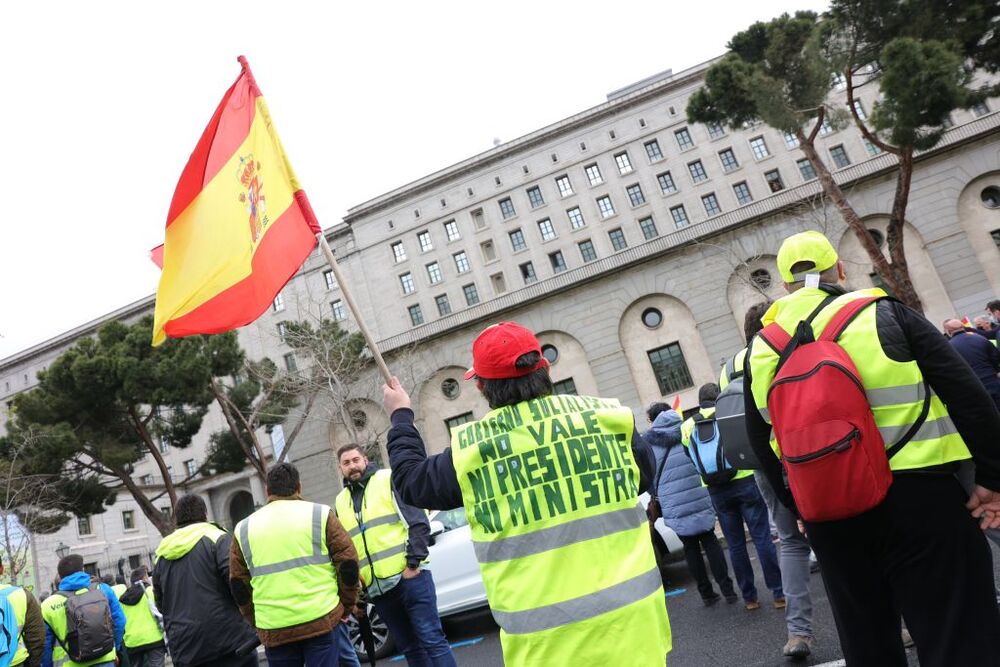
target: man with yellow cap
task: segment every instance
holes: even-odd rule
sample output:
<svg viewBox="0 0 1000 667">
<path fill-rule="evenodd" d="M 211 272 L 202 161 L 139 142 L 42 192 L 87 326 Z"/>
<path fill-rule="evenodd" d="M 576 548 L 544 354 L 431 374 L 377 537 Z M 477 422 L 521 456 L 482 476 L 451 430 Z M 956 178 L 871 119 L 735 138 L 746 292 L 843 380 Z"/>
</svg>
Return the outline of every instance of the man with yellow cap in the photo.
<svg viewBox="0 0 1000 667">
<path fill-rule="evenodd" d="M 634 414 L 616 400 L 555 394 L 539 342 L 531 331 L 511 321 L 487 327 L 473 343 L 473 367 L 465 377 L 474 381 L 492 409 L 482 419 L 453 428 L 451 448 L 428 459 L 407 396 L 395 378 L 384 389 L 384 402 L 393 424 L 387 436 L 393 483 L 405 502 L 422 508 L 449 509 L 464 505 L 491 610 L 500 628 L 505 665 L 515 667 L 526 665 L 603 665 L 664 666 L 671 640 L 663 589 L 639 496 L 648 487 L 654 473 L 653 451 L 635 433 Z"/>
<path fill-rule="evenodd" d="M 900 636 L 900 613 L 914 639 L 921 666 L 1000 665 L 1000 615 L 994 595 L 990 551 L 980 529 L 1000 527 L 1000 414 L 969 368 L 928 321 L 878 289 L 847 291 L 845 268 L 827 238 L 818 232 L 803 232 L 784 240 L 776 261 L 788 295 L 776 301 L 763 316 L 764 329 L 751 343 L 745 367 L 747 431 L 767 477 L 784 504 L 798 509 L 820 562 L 847 664 L 857 666 L 902 667 L 908 664 Z M 972 457 L 976 465 L 976 484 L 970 498 L 955 477 L 960 463 Z M 806 388 L 833 387 L 839 380 L 844 391 L 830 395 L 814 394 L 808 403 L 798 402 Z M 853 412 L 854 421 L 833 417 L 858 396 L 865 413 Z M 847 483 L 828 483 L 846 472 L 856 472 Z M 806 358 L 814 370 L 795 375 Z M 781 458 L 793 492 L 787 489 L 777 454 Z M 869 502 L 868 491 L 874 487 L 882 491 Z"/>
</svg>

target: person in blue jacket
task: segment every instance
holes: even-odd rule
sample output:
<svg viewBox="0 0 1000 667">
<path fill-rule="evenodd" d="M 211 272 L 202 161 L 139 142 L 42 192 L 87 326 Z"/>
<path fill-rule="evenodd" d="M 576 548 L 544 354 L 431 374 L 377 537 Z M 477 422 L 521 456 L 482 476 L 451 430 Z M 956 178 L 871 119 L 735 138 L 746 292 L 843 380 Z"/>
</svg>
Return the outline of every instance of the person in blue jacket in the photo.
<svg viewBox="0 0 1000 667">
<path fill-rule="evenodd" d="M 646 412 L 652 426 L 641 437 L 652 449 L 655 456 L 657 475 L 652 484 L 661 506 L 664 523 L 675 532 L 683 543 L 686 561 L 705 605 L 712 605 L 724 596 L 730 604 L 738 599 L 721 546 L 715 534 L 716 515 L 708 493 L 701 483 L 701 479 L 681 442 L 682 417 L 664 403 L 653 403 Z M 703 550 L 713 575 L 723 595 L 716 593 L 709 578 L 702 554 Z"/>
<path fill-rule="evenodd" d="M 62 591 L 73 592 L 86 588 L 91 585 L 91 577 L 83 568 L 83 558 L 76 554 L 71 554 L 61 559 L 56 569 L 60 577 L 58 589 Z M 110 587 L 106 584 L 100 582 L 99 587 L 108 600 L 113 627 L 115 645 L 117 654 L 121 656 L 124 652 L 124 645 L 125 617 L 119 601 Z M 55 636 L 50 626 L 46 624 L 46 635 L 42 663 L 42 667 L 53 667 L 53 650 L 56 644 Z"/>
</svg>

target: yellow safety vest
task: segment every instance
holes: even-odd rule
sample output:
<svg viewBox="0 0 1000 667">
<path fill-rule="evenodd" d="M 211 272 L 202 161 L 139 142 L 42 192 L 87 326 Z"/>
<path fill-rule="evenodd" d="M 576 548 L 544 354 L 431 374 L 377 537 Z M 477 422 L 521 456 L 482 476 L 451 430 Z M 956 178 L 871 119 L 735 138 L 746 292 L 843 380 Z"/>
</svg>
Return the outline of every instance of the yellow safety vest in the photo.
<svg viewBox="0 0 1000 667">
<path fill-rule="evenodd" d="M 367 483 L 362 500 L 360 522 L 354 508 L 350 490 L 345 487 L 338 495 L 335 502 L 337 516 L 350 536 L 358 553 L 361 579 L 366 587 L 372 584 L 373 578 L 384 579 L 400 574 L 406 567 L 406 548 L 409 532 L 408 525 L 399 512 L 394 499 L 391 482 L 391 470 L 381 469 L 374 473 Z"/>
<path fill-rule="evenodd" d="M 684 421 L 681 427 L 681 432 L 682 444 L 686 447 L 690 448 L 691 444 L 691 436 L 695 427 L 695 422 L 693 417 Z M 753 475 L 753 470 L 738 470 L 730 482 L 745 478 Z M 708 408 L 701 408 L 698 412 L 704 417 L 712 417 L 717 409 L 713 406 Z M 702 479 L 701 486 L 708 488 Z"/>
<path fill-rule="evenodd" d="M 45 599 L 41 604 L 41 610 L 43 619 L 55 636 L 56 640 L 61 644 L 66 641 L 67 621 L 65 610 L 66 596 L 68 592 L 63 590 L 61 594 L 54 594 Z M 117 652 L 113 649 L 98 659 L 81 663 L 73 661 L 63 651 L 61 659 L 66 667 L 85 667 L 106 662 L 115 662 Z M 86 593 L 89 588 L 81 588 L 72 594 L 79 595 Z M 53 650 L 53 658 L 56 658 L 57 648 L 61 650 L 61 646 L 55 646 Z"/>
<path fill-rule="evenodd" d="M 453 429 L 451 450 L 478 561 L 493 615 L 498 624 L 506 665 L 607 665 L 662 666 L 671 647 L 671 633 L 660 576 L 653 553 L 646 518 L 639 503 L 639 469 L 632 457 L 633 414 L 614 400 L 560 395 L 535 399 L 489 412 L 483 419 Z"/>
<path fill-rule="evenodd" d="M 24 663 L 29 656 L 23 637 L 23 631 L 26 618 L 27 600 L 27 594 L 22 587 L 15 587 L 7 596 L 7 597 L 14 611 L 18 630 L 18 634 L 17 649 L 12 659 L 11 666 L 18 665 Z M 0 590 L 7 587 L 0 585 Z"/>
<path fill-rule="evenodd" d="M 234 532 L 250 573 L 256 624 L 257 628 L 270 630 L 285 628 L 313 621 L 329 614 L 340 603 L 337 580 L 326 542 L 326 528 L 330 510 L 328 506 L 300 500 L 285 499 L 272 501 L 239 523 Z"/>
<path fill-rule="evenodd" d="M 899 441 L 919 418 L 926 396 L 924 379 L 915 361 L 903 362 L 894 361 L 885 354 L 879 341 L 876 324 L 877 303 L 863 309 L 845 329 L 838 342 L 855 362 L 877 425 L 888 448 Z M 951 419 L 943 402 L 931 391 L 929 411 L 923 424 L 914 436 L 890 461 L 890 468 L 895 471 L 927 468 L 971 458 L 970 453 Z M 819 289 L 802 288 L 774 303 L 762 319 L 765 325 L 776 322 L 791 336 L 800 321 L 804 320 L 828 294 Z M 767 410 L 767 393 L 775 374 L 778 355 L 762 338 L 756 337 L 752 344 L 750 361 L 754 402 L 767 422 L 771 423 Z M 878 288 L 855 291 L 838 297 L 813 319 L 813 331 L 818 335 L 840 307 L 852 300 L 872 296 L 885 296 L 884 292 Z M 772 446 L 780 458 L 780 443 L 772 439 Z"/>
<path fill-rule="evenodd" d="M 720 375 L 719 384 L 720 390 L 724 390 L 732 380 L 742 375 L 747 351 L 745 346 L 723 365 Z"/>
<path fill-rule="evenodd" d="M 163 635 L 156 618 L 153 614 L 150 606 L 153 602 L 153 589 L 149 587 L 144 590 L 143 598 L 133 606 L 121 602 L 121 607 L 124 613 L 126 621 L 124 636 L 125 647 L 130 649 L 143 647 L 163 642 Z"/>
<path fill-rule="evenodd" d="M 120 598 L 121 595 L 125 593 L 128 588 L 128 586 L 124 584 L 115 584 L 110 587 L 116 598 Z"/>
</svg>

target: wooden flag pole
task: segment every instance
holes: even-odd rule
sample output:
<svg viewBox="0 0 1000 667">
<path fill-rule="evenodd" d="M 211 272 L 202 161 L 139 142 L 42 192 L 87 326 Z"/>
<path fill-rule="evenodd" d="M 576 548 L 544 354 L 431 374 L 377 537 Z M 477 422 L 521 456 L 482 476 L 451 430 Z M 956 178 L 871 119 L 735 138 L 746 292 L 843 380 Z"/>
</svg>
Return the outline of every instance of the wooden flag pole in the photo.
<svg viewBox="0 0 1000 667">
<path fill-rule="evenodd" d="M 339 269 L 338 264 L 323 232 L 316 234 L 321 249 L 334 274 L 336 280 L 356 322 L 375 361 L 387 384 L 391 381 L 392 376 L 378 348 L 367 327 L 355 302 L 350 290 Z"/>
</svg>

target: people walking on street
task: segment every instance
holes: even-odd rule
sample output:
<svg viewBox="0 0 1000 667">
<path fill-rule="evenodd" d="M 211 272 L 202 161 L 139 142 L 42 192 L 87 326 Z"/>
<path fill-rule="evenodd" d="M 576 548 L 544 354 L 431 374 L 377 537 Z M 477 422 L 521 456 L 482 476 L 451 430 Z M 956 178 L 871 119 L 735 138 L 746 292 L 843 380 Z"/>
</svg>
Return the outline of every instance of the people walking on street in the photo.
<svg viewBox="0 0 1000 667">
<path fill-rule="evenodd" d="M 818 232 L 802 232 L 783 241 L 776 264 L 789 294 L 775 302 L 763 317 L 764 328 L 751 344 L 746 373 L 746 422 L 752 444 L 779 499 L 802 516 L 811 543 L 819 559 L 847 665 L 863 667 L 904 667 L 907 661 L 900 634 L 900 613 L 904 618 L 923 667 L 1000 665 L 1000 615 L 994 595 L 990 549 L 980 529 L 1000 527 L 1000 416 L 993 401 L 951 345 L 923 317 L 876 289 L 847 292 L 845 268 L 828 239 Z M 976 465 L 974 493 L 965 494 L 955 474 L 971 453 Z"/>
<path fill-rule="evenodd" d="M 431 571 L 425 564 L 429 554 L 430 528 L 425 511 L 402 502 L 393 488 L 390 469 L 380 469 L 371 463 L 359 445 L 345 445 L 336 452 L 345 486 L 336 498 L 335 507 L 338 518 L 351 537 L 358 554 L 361 580 L 367 595 L 410 665 L 455 666 L 455 659 L 443 631 L 437 608 L 437 598 Z"/>
<path fill-rule="evenodd" d="M 5 599 L 10 604 L 18 632 L 15 645 L 12 641 L 11 648 L 13 655 L 9 664 L 13 667 L 37 667 L 41 665 L 45 648 L 45 625 L 40 606 L 31 591 L 19 586 L 0 586 L 0 600 Z M 0 560 L 0 578 L 4 573 L 4 566 Z"/>
<path fill-rule="evenodd" d="M 664 403 L 655 403 L 646 411 L 652 426 L 641 436 L 654 452 L 657 473 L 651 491 L 658 497 L 664 523 L 676 533 L 684 546 L 684 554 L 690 573 L 696 580 L 699 593 L 706 606 L 714 604 L 724 597 L 731 603 L 738 599 L 722 548 L 715 534 L 716 516 L 709 494 L 701 483 L 701 479 L 681 443 L 681 416 Z M 722 594 L 714 590 L 705 566 L 705 557 Z"/>
<path fill-rule="evenodd" d="M 117 663 L 117 656 L 123 649 L 125 618 L 118 600 L 109 586 L 102 583 L 92 584 L 90 575 L 84 571 L 83 557 L 77 554 L 69 554 L 57 563 L 57 573 L 60 579 L 58 590 L 41 604 L 41 611 L 46 627 L 46 632 L 42 663 L 43 667 L 53 667 L 53 649 L 58 645 L 68 654 L 64 663 L 67 667 L 114 667 Z"/>
<path fill-rule="evenodd" d="M 148 570 L 144 567 L 139 567 L 131 572 L 132 584 L 119 598 L 126 620 L 124 642 L 127 655 L 131 667 L 164 667 L 166 651 L 162 626 L 162 617 L 155 606 L 154 595 Z"/>
<path fill-rule="evenodd" d="M 268 501 L 264 507 L 238 523 L 230 555 L 230 588 L 243 616 L 256 627 L 270 667 L 338 667 L 340 637 L 339 626 L 355 606 L 359 590 L 357 553 L 349 536 L 329 506 L 302 500 L 299 471 L 290 463 L 280 463 L 269 468 L 266 482 Z"/>
<path fill-rule="evenodd" d="M 812 549 L 806 537 L 800 529 L 798 518 L 795 513 L 778 500 L 777 495 L 766 475 L 755 470 L 754 477 L 780 539 L 778 552 L 783 594 L 786 601 L 785 617 L 788 636 L 782 651 L 783 656 L 801 660 L 811 654 L 813 641 L 812 600 L 809 587 Z M 745 339 L 750 342 L 762 328 L 761 319 L 772 303 L 768 301 L 755 304 L 745 314 L 744 331 Z M 735 381 L 744 374 L 747 348 L 743 348 L 723 368 L 722 374 L 726 384 Z"/>
<path fill-rule="evenodd" d="M 945 322 L 945 329 L 950 338 L 950 344 L 960 356 L 964 359 L 990 395 L 1000 410 L 1000 403 L 1000 352 L 995 345 L 982 336 L 965 329 L 961 321 L 954 319 Z"/>
<path fill-rule="evenodd" d="M 755 610 L 760 608 L 753 570 L 746 543 L 745 523 L 757 553 L 766 584 L 772 594 L 775 608 L 784 609 L 786 605 L 776 551 L 771 538 L 767 507 L 753 478 L 753 470 L 726 469 L 715 461 L 725 459 L 718 453 L 725 443 L 720 442 L 718 427 L 714 420 L 716 399 L 720 392 L 718 384 L 708 383 L 699 388 L 699 412 L 682 424 L 681 432 L 682 444 L 687 447 L 698 471 L 706 485 L 726 540 L 734 573 L 747 610 Z"/>
<path fill-rule="evenodd" d="M 179 497 L 174 514 L 177 528 L 159 543 L 152 575 L 155 606 L 162 614 L 172 662 L 175 667 L 255 667 L 258 663 L 256 650 L 239 656 L 237 652 L 250 646 L 257 640 L 253 628 L 244 621 L 231 594 L 229 586 L 229 558 L 232 536 L 208 520 L 206 502 L 195 493 Z"/>
<path fill-rule="evenodd" d="M 510 667 L 526 665 L 599 665 L 622 664 L 662 667 L 672 644 L 664 594 L 639 496 L 650 487 L 655 465 L 651 449 L 637 437 L 633 414 L 616 400 L 570 395 L 554 395 L 547 363 L 535 334 L 516 323 L 506 322 L 486 328 L 473 343 L 473 366 L 465 377 L 474 380 L 492 410 L 481 419 L 452 429 L 450 449 L 428 458 L 406 392 L 395 377 L 384 388 L 384 404 L 393 424 L 387 436 L 393 483 L 406 504 L 441 510 L 464 506 L 492 614 L 498 623 L 505 662 Z"/>
</svg>

